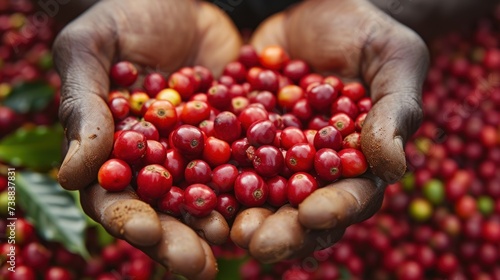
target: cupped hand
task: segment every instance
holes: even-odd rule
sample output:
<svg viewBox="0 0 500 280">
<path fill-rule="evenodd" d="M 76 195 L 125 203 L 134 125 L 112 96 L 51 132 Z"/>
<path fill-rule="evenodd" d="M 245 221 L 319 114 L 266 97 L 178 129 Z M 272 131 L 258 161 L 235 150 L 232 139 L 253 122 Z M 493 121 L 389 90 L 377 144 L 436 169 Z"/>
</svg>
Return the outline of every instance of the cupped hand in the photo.
<svg viewBox="0 0 500 280">
<path fill-rule="evenodd" d="M 53 48 L 56 67 L 62 79 L 62 100 L 59 112 L 68 143 L 68 150 L 58 174 L 59 181 L 65 189 L 81 191 L 81 200 L 85 211 L 116 237 L 125 239 L 147 253 L 154 259 L 177 273 L 182 274 L 190 278 L 209 279 L 214 278 L 217 270 L 215 260 L 207 243 L 222 243 L 229 233 L 227 224 L 219 213 L 213 212 L 208 220 L 200 221 L 190 218 L 190 222 L 205 239 L 199 238 L 193 230 L 175 219 L 155 212 L 149 205 L 139 200 L 131 189 L 122 193 L 108 193 L 95 183 L 98 170 L 110 155 L 113 143 L 114 123 L 106 102 L 109 91 L 109 69 L 114 62 L 127 59 L 143 70 L 147 69 L 168 73 L 183 66 L 202 65 L 217 73 L 221 72 L 225 64 L 236 58 L 241 44 L 238 32 L 222 11 L 212 5 L 192 0 L 151 0 L 147 1 L 123 0 L 104 0 L 99 2 L 65 28 L 57 38 Z"/>
<path fill-rule="evenodd" d="M 251 255 L 264 262 L 273 262 L 306 255 L 313 251 L 329 247 L 339 240 L 348 226 L 368 218 L 380 208 L 386 184 L 394 182 L 401 178 L 407 169 L 403 145 L 419 126 L 422 118 L 421 99 L 421 90 L 428 64 L 428 53 L 425 44 L 414 32 L 395 21 L 365 0 L 309 0 L 301 3 L 287 11 L 272 16 L 257 29 L 251 43 L 259 50 L 270 45 L 281 45 L 293 58 L 306 60 L 316 72 L 337 75 L 346 80 L 360 80 L 367 86 L 374 105 L 366 118 L 361 134 L 361 145 L 370 167 L 369 172 L 362 178 L 342 179 L 316 191 L 303 201 L 296 210 L 286 205 L 274 213 L 267 209 L 255 208 L 247 209 L 237 217 L 231 231 L 231 237 L 241 247 L 248 248 Z"/>
</svg>

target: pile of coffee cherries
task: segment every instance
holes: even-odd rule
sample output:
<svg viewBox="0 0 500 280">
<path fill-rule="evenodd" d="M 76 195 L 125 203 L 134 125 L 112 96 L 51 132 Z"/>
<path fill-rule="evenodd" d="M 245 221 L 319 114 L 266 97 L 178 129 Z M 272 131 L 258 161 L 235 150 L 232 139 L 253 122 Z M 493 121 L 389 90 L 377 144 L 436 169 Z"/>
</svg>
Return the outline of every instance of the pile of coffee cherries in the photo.
<svg viewBox="0 0 500 280">
<path fill-rule="evenodd" d="M 27 0 L 6 1 L 0 0 L 0 7 L 0 132 L 0 138 L 7 135 L 22 125 L 28 123 L 39 125 L 50 125 L 56 123 L 59 103 L 59 93 L 57 92 L 52 101 L 44 108 L 38 111 L 18 112 L 9 107 L 4 106 L 3 102 L 11 93 L 13 88 L 20 84 L 41 81 L 51 86 L 56 90 L 60 88 L 60 78 L 52 67 L 52 60 L 50 48 L 57 28 L 51 18 L 37 17 L 34 2 Z"/>
<path fill-rule="evenodd" d="M 330 248 L 316 252 L 304 259 L 284 262 L 268 268 L 251 259 L 242 268 L 242 279 L 400 279 L 404 280 L 431 279 L 500 279 L 500 63 L 500 8 L 495 16 L 482 20 L 465 32 L 449 34 L 429 43 L 432 61 L 424 88 L 423 101 L 425 119 L 420 129 L 406 147 L 409 172 L 401 182 L 387 187 L 382 208 L 376 215 L 362 223 L 350 226 L 341 241 Z"/>
<path fill-rule="evenodd" d="M 214 210 L 219 211 L 227 220 L 231 220 L 240 207 L 254 207 L 266 204 L 277 207 L 287 204 L 297 206 L 315 190 L 339 179 L 359 176 L 367 170 L 367 162 L 360 148 L 360 132 L 371 103 L 362 84 L 355 82 L 345 84 L 337 77 L 311 73 L 310 67 L 302 60 L 291 60 L 282 48 L 275 46 L 266 47 L 259 55 L 250 45 L 241 48 L 239 59 L 226 65 L 222 76 L 216 80 L 209 70 L 201 66 L 182 68 L 165 78 L 161 73 L 155 72 L 146 75 L 142 82 L 138 82 L 138 72 L 131 62 L 122 61 L 113 65 L 110 72 L 111 82 L 118 87 L 109 94 L 108 105 L 115 122 L 114 146 L 109 160 L 101 166 L 98 175 L 99 184 L 108 191 L 122 191 L 129 185 L 133 186 L 139 197 L 161 211 L 178 217 L 184 211 L 196 217 L 204 217 Z"/>
</svg>

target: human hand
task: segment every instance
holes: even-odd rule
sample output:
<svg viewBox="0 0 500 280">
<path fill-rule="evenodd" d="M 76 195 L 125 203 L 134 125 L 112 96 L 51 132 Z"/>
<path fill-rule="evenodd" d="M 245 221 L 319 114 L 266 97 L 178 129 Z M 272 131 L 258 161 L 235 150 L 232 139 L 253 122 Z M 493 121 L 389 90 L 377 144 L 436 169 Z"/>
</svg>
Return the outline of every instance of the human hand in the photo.
<svg viewBox="0 0 500 280">
<path fill-rule="evenodd" d="M 305 60 L 317 72 L 335 74 L 347 80 L 360 80 L 367 85 L 374 104 L 366 119 L 361 133 L 362 149 L 371 168 L 362 178 L 343 179 L 316 191 L 303 201 L 296 210 L 286 205 L 273 214 L 270 210 L 258 208 L 247 209 L 236 218 L 231 231 L 231 239 L 244 248 L 248 248 L 251 255 L 264 262 L 273 262 L 306 255 L 313 251 L 329 247 L 339 240 L 348 226 L 368 218 L 380 208 L 386 183 L 397 182 L 407 170 L 403 145 L 418 127 L 422 120 L 421 90 L 428 64 L 428 54 L 425 44 L 414 32 L 398 23 L 365 0 L 311 0 L 303 2 L 289 10 L 272 16 L 257 29 L 251 41 L 258 51 L 269 45 L 280 45 L 294 58 Z"/>
<path fill-rule="evenodd" d="M 96 4 L 62 31 L 54 44 L 55 63 L 62 80 L 60 115 L 69 146 L 58 175 L 61 185 L 68 190 L 81 190 L 81 202 L 86 213 L 100 223 L 115 237 L 123 238 L 144 251 L 157 261 L 175 272 L 191 278 L 210 279 L 216 276 L 216 262 L 206 241 L 196 235 L 193 230 L 175 219 L 155 212 L 149 205 L 139 200 L 131 188 L 122 193 L 108 193 L 95 183 L 99 168 L 109 157 L 113 144 L 114 122 L 106 103 L 109 87 L 109 70 L 113 62 L 120 60 L 129 60 L 143 69 L 167 72 L 189 65 L 202 65 L 219 74 L 225 65 L 237 57 L 241 42 L 237 31 L 222 11 L 212 5 L 192 0 L 179 1 L 173 0 L 152 0 L 145 2 L 130 0 L 104 0 Z M 214 211 L 216 218 L 202 224 L 200 230 L 208 242 L 221 243 L 230 230 L 221 215 Z"/>
</svg>

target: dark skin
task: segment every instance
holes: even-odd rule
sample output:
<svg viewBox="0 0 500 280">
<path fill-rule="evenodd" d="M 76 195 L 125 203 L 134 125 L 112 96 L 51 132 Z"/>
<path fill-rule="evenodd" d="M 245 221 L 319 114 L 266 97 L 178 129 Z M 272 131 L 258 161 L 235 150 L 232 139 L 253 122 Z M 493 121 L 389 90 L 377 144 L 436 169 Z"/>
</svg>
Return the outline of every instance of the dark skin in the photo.
<svg viewBox="0 0 500 280">
<path fill-rule="evenodd" d="M 151 0 L 146 3 L 130 0 L 106 0 L 97 4 L 71 24 L 60 34 L 54 46 L 56 66 L 62 78 L 62 100 L 60 115 L 70 147 L 58 174 L 62 187 L 73 190 L 80 190 L 82 204 L 87 214 L 100 223 L 114 236 L 125 239 L 174 272 L 184 275 L 191 279 L 210 279 L 216 276 L 216 262 L 207 244 L 215 240 L 200 238 L 188 227 L 173 218 L 157 213 L 147 204 L 139 200 L 130 188 L 124 193 L 108 193 L 94 182 L 100 165 L 108 158 L 113 142 L 113 120 L 105 102 L 109 89 L 108 69 L 116 60 L 128 60 L 146 69 L 153 69 L 169 72 L 185 65 L 204 65 L 218 75 L 226 63 L 236 59 L 241 42 L 238 33 L 227 17 L 214 6 L 193 1 Z M 234 241 L 248 249 L 251 255 L 264 262 L 274 262 L 303 255 L 330 246 L 340 239 L 346 227 L 372 216 L 380 208 L 386 183 L 398 181 L 406 169 L 403 145 L 420 124 L 422 116 L 420 94 L 428 63 L 428 55 L 424 43 L 414 32 L 398 23 L 364 0 L 309 0 L 268 19 L 256 31 L 250 42 L 259 50 L 270 44 L 283 46 L 293 58 L 306 60 L 318 72 L 335 74 L 347 80 L 360 80 L 369 87 L 374 106 L 367 118 L 362 133 L 362 146 L 371 168 L 370 173 L 362 178 L 340 180 L 315 192 L 296 209 L 286 206 L 273 213 L 257 208 L 249 210 L 232 225 L 232 233 L 245 228 L 247 234 Z M 288 220 L 279 228 L 280 232 L 293 234 L 276 235 L 276 222 Z M 219 228 L 228 224 L 218 223 Z"/>
</svg>

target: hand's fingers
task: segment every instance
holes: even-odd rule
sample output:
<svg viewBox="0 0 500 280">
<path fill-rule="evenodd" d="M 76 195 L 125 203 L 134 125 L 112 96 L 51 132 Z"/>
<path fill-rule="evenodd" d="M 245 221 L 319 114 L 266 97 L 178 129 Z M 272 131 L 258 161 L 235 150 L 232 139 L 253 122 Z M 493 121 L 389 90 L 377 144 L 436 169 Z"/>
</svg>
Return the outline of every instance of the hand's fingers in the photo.
<svg viewBox="0 0 500 280">
<path fill-rule="evenodd" d="M 216 271 L 216 262 L 210 248 L 206 249 L 204 243 L 193 230 L 176 219 L 167 215 L 158 214 L 147 204 L 139 200 L 133 190 L 129 188 L 122 192 L 111 193 L 105 190 L 96 184 L 80 191 L 82 207 L 87 214 L 102 225 L 113 236 L 124 239 L 145 252 L 153 259 L 157 261 L 174 272 L 193 279 L 214 279 Z"/>
<path fill-rule="evenodd" d="M 212 250 L 208 244 L 203 240 L 200 240 L 201 243 L 206 256 L 205 265 L 205 266 L 201 272 L 193 279 L 198 279 L 202 280 L 209 279 L 215 279 L 218 272 L 217 260 L 213 254 Z"/>
<path fill-rule="evenodd" d="M 374 105 L 368 114 L 363 127 L 361 138 L 361 145 L 374 174 L 390 183 L 395 182 L 401 178 L 406 171 L 406 163 L 403 145 L 419 126 L 423 118 L 421 97 L 422 87 L 428 65 L 429 58 L 427 48 L 421 39 L 412 31 L 394 22 L 391 28 L 373 32 L 367 40 L 363 50 L 364 57 L 361 68 L 362 74 L 364 79 L 370 87 L 371 95 Z"/>
<path fill-rule="evenodd" d="M 201 1 L 198 11 L 197 23 L 200 34 L 201 41 L 197 45 L 196 56 L 194 63 L 198 65 L 202 65 L 212 70 L 215 76 L 219 76 L 222 72 L 226 64 L 236 59 L 239 53 L 242 41 L 238 31 L 227 15 L 223 11 L 212 4 Z"/>
<path fill-rule="evenodd" d="M 382 203 L 384 191 L 384 184 L 380 179 L 374 178 L 369 179 L 365 178 L 354 178 L 341 180 L 326 187 L 317 190 L 304 200 L 299 206 L 298 218 L 301 224 L 308 228 L 320 230 L 325 229 L 342 229 L 352 224 L 360 222 L 372 216 L 380 207 Z"/>
<path fill-rule="evenodd" d="M 65 28 L 58 37 L 53 48 L 55 65 L 62 79 L 60 117 L 69 145 L 69 149 L 63 162 L 58 175 L 59 181 L 64 188 L 73 190 L 82 189 L 95 180 L 100 165 L 107 159 L 112 148 L 114 127 L 113 119 L 104 99 L 108 92 L 109 86 L 108 70 L 113 56 L 116 39 L 113 35 L 113 25 L 109 18 L 104 17 L 97 19 L 88 12 L 80 18 Z"/>
<path fill-rule="evenodd" d="M 170 216 L 164 214 L 160 214 L 160 218 L 163 234 L 160 243 L 153 246 L 140 248 L 145 252 L 153 259 L 157 261 L 166 267 L 174 273 L 182 275 L 190 279 L 215 279 L 217 271 L 217 266 L 215 258 L 212 253 L 210 247 L 201 239 L 196 234 L 193 230 L 178 220 Z"/>
<path fill-rule="evenodd" d="M 209 215 L 201 218 L 194 217 L 188 213 L 184 214 L 183 217 L 184 222 L 194 230 L 201 237 L 205 240 L 212 245 L 220 245 L 224 244 L 229 236 L 229 226 L 224 218 L 220 213 L 216 211 L 212 211 Z"/>
<path fill-rule="evenodd" d="M 250 42 L 258 52 L 262 51 L 265 47 L 275 45 L 281 46 L 285 49 L 287 49 L 286 45 L 285 30 L 285 13 L 278 13 L 268 18 L 263 24 L 262 23 L 253 34 Z"/>
<path fill-rule="evenodd" d="M 303 257 L 309 255 L 311 252 L 323 249 L 331 246 L 341 238 L 345 230 L 344 228 L 323 230 L 311 230 L 306 228 L 301 225 L 298 219 L 297 209 L 291 207 L 287 205 L 279 209 L 274 215 L 269 210 L 261 208 L 252 208 L 242 212 L 240 216 L 240 220 L 235 220 L 235 225 L 242 230 L 246 229 L 243 225 L 250 225 L 250 231 L 238 235 L 240 243 L 234 242 L 238 245 L 247 241 L 249 245 L 243 248 L 250 248 L 250 254 L 261 262 L 270 263 L 281 261 L 287 259 Z M 233 240 L 234 225 L 230 236 Z M 251 222 L 245 224 L 245 220 Z"/>
<path fill-rule="evenodd" d="M 255 231 L 259 228 L 266 218 L 272 214 L 272 211 L 264 208 L 250 208 L 242 211 L 237 215 L 231 228 L 230 237 L 233 242 L 240 247 L 244 249 L 248 249 L 252 237 Z"/>
<path fill-rule="evenodd" d="M 298 221 L 298 210 L 288 205 L 282 207 L 274 214 L 266 218 L 260 227 L 253 233 L 249 246 L 250 254 L 262 262 L 267 263 L 275 262 L 289 258 L 296 252 L 302 248 L 306 237 L 306 230 Z"/>
<path fill-rule="evenodd" d="M 309 256 L 312 252 L 325 249 L 330 247 L 341 239 L 345 231 L 344 227 L 339 229 L 317 230 L 307 231 L 305 240 L 301 248 L 293 254 L 291 255 L 291 259 L 299 258 L 303 258 Z"/>
<path fill-rule="evenodd" d="M 150 246 L 158 243 L 161 238 L 161 226 L 156 212 L 147 204 L 139 200 L 133 190 L 129 188 L 122 192 L 109 192 L 105 190 L 97 184 L 95 184 L 85 189 L 80 191 L 80 198 L 83 209 L 89 216 L 102 225 L 111 234 L 116 237 L 124 239 L 137 246 Z"/>
</svg>

